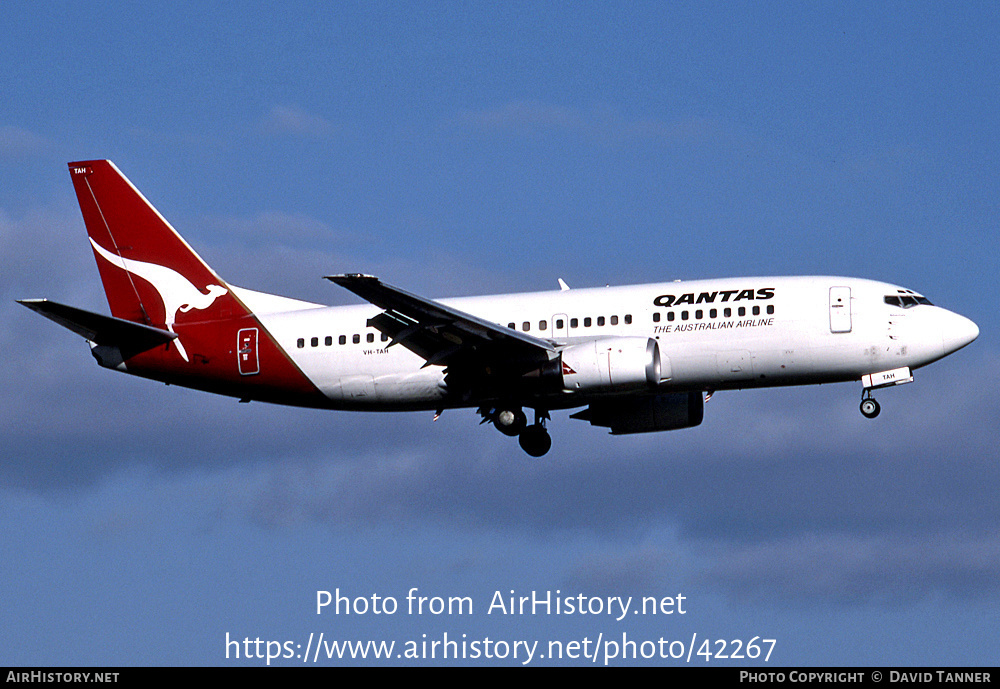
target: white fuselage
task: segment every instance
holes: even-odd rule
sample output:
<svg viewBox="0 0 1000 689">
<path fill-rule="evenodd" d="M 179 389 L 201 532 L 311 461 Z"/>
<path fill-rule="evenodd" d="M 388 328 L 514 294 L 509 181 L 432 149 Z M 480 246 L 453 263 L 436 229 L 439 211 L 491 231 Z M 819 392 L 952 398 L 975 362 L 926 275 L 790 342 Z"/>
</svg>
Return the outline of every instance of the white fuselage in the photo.
<svg viewBox="0 0 1000 689">
<path fill-rule="evenodd" d="M 231 286 L 209 267 L 110 160 L 69 162 L 70 173 L 111 310 L 111 317 L 44 299 L 21 300 L 22 304 L 87 339 L 99 365 L 155 380 L 252 401 L 348 410 L 395 411 L 471 407 L 534 458 L 546 454 L 552 445 L 546 426 L 552 410 L 586 407 L 570 416 L 619 435 L 691 428 L 703 422 L 705 393 L 720 389 L 795 385 L 855 380 L 862 382 L 861 414 L 872 419 L 880 413 L 874 389 L 913 381 L 912 371 L 970 344 L 979 334 L 973 321 L 937 307 L 915 292 L 886 283 L 839 277 L 747 277 L 570 290 L 561 280 L 558 291 L 433 300 L 390 285 L 373 275 L 345 273 L 325 277 L 366 301 L 363 306 L 329 307 Z"/>
<path fill-rule="evenodd" d="M 708 390 L 805 384 L 857 380 L 867 374 L 905 367 L 914 369 L 933 362 L 974 340 L 979 331 L 973 322 L 954 313 L 916 300 L 916 293 L 887 283 L 842 277 L 748 277 L 461 298 L 438 300 L 443 304 L 551 342 L 558 349 L 599 339 L 624 337 L 653 338 L 659 345 L 662 391 Z M 328 399 L 330 407 L 345 409 L 426 409 L 465 405 L 449 399 L 442 366 L 425 366 L 425 360 L 400 345 L 387 347 L 387 338 L 366 323 L 382 311 L 373 305 L 325 307 L 233 288 L 299 368 Z M 538 404 L 555 409 L 584 405 L 594 397 L 615 394 L 566 390 L 548 396 Z M 886 297 L 907 295 L 908 307 L 887 303 Z"/>
</svg>

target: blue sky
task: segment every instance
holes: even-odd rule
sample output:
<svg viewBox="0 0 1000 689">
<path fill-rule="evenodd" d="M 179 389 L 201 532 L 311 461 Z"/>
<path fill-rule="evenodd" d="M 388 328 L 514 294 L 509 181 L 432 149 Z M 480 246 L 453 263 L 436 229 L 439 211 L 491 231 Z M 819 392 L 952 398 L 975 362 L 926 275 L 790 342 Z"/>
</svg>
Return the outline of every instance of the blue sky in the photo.
<svg viewBox="0 0 1000 689">
<path fill-rule="evenodd" d="M 304 641 L 311 632 L 347 639 L 484 638 L 572 641 L 604 635 L 642 639 L 778 639 L 770 664 L 998 664 L 1000 552 L 996 310 L 1000 86 L 999 12 L 993 4 L 607 3 L 343 3 L 173 4 L 11 2 L 4 6 L 5 41 L 0 46 L 0 294 L 0 407 L 7 422 L 0 438 L 0 624 L 8 633 L 0 665 L 227 664 L 225 637 Z M 969 349 L 918 373 L 914 384 L 882 393 L 882 416 L 870 423 L 857 414 L 858 385 L 719 393 L 695 430 L 619 438 L 556 414 L 551 454 L 533 461 L 472 413 L 360 415 L 249 405 L 101 371 L 79 340 L 12 302 L 37 296 L 107 311 L 65 164 L 87 158 L 111 158 L 220 274 L 234 284 L 327 303 L 357 303 L 320 277 L 334 272 L 370 272 L 417 293 L 444 296 L 582 286 L 735 275 L 838 274 L 894 281 L 978 322 L 982 335 Z M 495 591 L 687 598 L 686 616 L 631 618 L 486 615 Z M 339 588 L 353 596 L 470 596 L 477 607 L 470 617 L 315 615 L 315 591 Z"/>
</svg>

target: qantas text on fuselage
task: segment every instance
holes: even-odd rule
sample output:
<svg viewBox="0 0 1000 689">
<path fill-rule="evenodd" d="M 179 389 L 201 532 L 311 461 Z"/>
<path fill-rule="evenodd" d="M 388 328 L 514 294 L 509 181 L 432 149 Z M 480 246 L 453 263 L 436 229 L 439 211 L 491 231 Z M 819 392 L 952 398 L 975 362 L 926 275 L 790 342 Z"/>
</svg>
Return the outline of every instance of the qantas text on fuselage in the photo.
<svg viewBox="0 0 1000 689">
<path fill-rule="evenodd" d="M 734 302 L 744 300 L 766 300 L 774 297 L 774 287 L 764 288 L 732 290 L 720 290 L 713 292 L 687 293 L 676 296 L 672 294 L 665 294 L 657 296 L 653 301 L 654 305 L 664 307 L 679 306 L 685 304 L 710 304 L 718 302 L 725 303 L 731 300 Z"/>
<path fill-rule="evenodd" d="M 861 413 L 872 418 L 880 412 L 872 390 L 913 381 L 913 371 L 968 345 L 979 335 L 971 320 L 936 306 L 917 292 L 884 282 L 831 276 L 735 278 L 572 290 L 560 280 L 560 291 L 430 300 L 385 283 L 375 276 L 351 273 L 326 277 L 364 299 L 365 305 L 334 307 L 262 293 L 228 284 L 208 266 L 109 160 L 71 162 L 70 172 L 112 315 L 102 315 L 44 299 L 21 300 L 22 304 L 84 337 L 101 366 L 160 381 L 250 400 L 339 410 L 406 411 L 471 408 L 533 456 L 545 454 L 552 444 L 546 426 L 552 411 L 580 408 L 570 417 L 623 434 L 681 429 L 701 424 L 705 401 L 715 390 L 861 381 Z"/>
</svg>

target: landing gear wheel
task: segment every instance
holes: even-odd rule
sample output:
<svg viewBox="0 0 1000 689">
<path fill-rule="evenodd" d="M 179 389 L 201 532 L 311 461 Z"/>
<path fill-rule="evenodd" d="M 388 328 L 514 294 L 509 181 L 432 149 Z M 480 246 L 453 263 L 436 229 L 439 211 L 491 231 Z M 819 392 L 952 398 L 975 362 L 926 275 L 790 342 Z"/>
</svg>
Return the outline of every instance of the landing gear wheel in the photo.
<svg viewBox="0 0 1000 689">
<path fill-rule="evenodd" d="M 519 436 L 519 444 L 524 451 L 531 456 L 536 457 L 540 457 L 546 454 L 551 447 L 551 438 L 546 429 L 539 424 L 535 424 L 524 429 Z"/>
<path fill-rule="evenodd" d="M 861 401 L 860 410 L 865 417 L 870 419 L 878 416 L 880 412 L 880 405 L 874 398 L 866 398 Z"/>
<path fill-rule="evenodd" d="M 524 412 L 520 409 L 498 409 L 493 418 L 493 423 L 498 430 L 506 435 L 513 437 L 519 435 L 525 428 L 527 424 L 527 418 Z"/>
</svg>

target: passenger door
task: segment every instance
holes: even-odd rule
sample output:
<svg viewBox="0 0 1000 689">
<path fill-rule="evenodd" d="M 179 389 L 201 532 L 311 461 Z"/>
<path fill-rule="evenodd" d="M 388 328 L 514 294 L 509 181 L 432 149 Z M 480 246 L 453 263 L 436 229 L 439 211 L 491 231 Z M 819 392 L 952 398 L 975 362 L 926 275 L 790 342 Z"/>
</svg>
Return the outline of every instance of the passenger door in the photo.
<svg viewBox="0 0 1000 689">
<path fill-rule="evenodd" d="M 844 286 L 836 286 L 830 288 L 829 295 L 829 311 L 830 327 L 831 333 L 846 333 L 851 332 L 852 328 L 851 305 L 851 288 Z"/>
<path fill-rule="evenodd" d="M 238 365 L 240 374 L 244 376 L 249 375 L 259 374 L 258 344 L 258 328 L 248 328 L 239 330 L 238 335 Z"/>
</svg>

